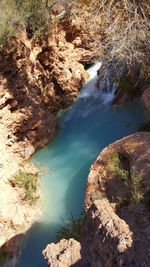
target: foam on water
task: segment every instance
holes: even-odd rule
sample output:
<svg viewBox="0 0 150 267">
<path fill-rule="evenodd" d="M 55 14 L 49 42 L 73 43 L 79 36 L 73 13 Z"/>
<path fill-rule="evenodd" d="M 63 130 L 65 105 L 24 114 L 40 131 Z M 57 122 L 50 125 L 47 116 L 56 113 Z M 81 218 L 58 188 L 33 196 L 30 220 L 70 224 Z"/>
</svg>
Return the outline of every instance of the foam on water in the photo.
<svg viewBox="0 0 150 267">
<path fill-rule="evenodd" d="M 96 78 L 95 77 L 97 74 L 97 72 L 102 65 L 102 63 L 103 62 L 99 61 L 96 63 L 87 70 L 88 73 L 90 77 L 90 79 Z"/>
</svg>

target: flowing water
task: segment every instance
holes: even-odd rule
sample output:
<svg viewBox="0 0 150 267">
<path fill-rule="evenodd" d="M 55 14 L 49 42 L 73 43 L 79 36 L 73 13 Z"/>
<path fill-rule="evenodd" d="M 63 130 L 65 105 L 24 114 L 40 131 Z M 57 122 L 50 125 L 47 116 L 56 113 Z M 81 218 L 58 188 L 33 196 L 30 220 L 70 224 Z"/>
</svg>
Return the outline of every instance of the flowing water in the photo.
<svg viewBox="0 0 150 267">
<path fill-rule="evenodd" d="M 101 94 L 95 85 L 96 77 L 94 77 L 99 66 L 97 64 L 89 70 L 91 79 L 81 90 L 77 99 L 73 105 L 65 112 L 58 116 L 61 128 L 58 135 L 54 141 L 45 148 L 40 150 L 34 155 L 33 160 L 37 165 L 44 167 L 46 171 L 43 175 L 40 184 L 43 194 L 42 207 L 43 215 L 40 222 L 36 222 L 26 234 L 24 246 L 20 260 L 17 267 L 42 267 L 47 266 L 46 262 L 41 255 L 41 251 L 45 248 L 47 244 L 55 240 L 56 229 L 62 224 L 67 222 L 71 215 L 78 217 L 82 209 L 86 179 L 88 175 L 90 166 L 102 149 L 109 144 L 125 136 L 137 131 L 139 124 L 145 121 L 145 117 L 144 110 L 139 100 L 119 106 L 111 106 L 111 101 L 113 98 L 113 92 Z"/>
</svg>

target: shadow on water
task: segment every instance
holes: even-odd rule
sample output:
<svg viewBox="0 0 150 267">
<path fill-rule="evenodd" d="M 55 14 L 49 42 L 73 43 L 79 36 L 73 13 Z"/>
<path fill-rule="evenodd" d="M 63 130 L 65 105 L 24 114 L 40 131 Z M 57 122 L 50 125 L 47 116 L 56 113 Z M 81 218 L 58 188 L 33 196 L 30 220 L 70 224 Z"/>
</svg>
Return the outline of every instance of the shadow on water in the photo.
<svg viewBox="0 0 150 267">
<path fill-rule="evenodd" d="M 21 257 L 16 266 L 17 267 L 27 267 L 32 266 L 41 267 L 46 267 L 47 265 L 46 261 L 42 255 L 42 250 L 46 247 L 48 243 L 54 241 L 55 239 L 55 235 L 56 231 L 59 226 L 56 222 L 54 226 L 53 223 L 46 224 L 42 222 L 35 222 L 31 227 L 26 233 L 24 237 L 24 240 L 22 249 L 22 253 Z M 26 245 L 27 247 L 29 249 L 26 249 Z"/>
</svg>

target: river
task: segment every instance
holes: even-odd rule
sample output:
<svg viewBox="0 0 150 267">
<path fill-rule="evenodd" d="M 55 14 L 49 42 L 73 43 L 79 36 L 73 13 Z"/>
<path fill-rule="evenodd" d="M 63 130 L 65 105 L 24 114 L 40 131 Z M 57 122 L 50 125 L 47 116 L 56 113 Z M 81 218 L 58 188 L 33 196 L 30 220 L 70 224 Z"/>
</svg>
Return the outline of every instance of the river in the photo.
<svg viewBox="0 0 150 267">
<path fill-rule="evenodd" d="M 105 147 L 109 144 L 121 138 L 137 131 L 140 123 L 145 121 L 145 112 L 143 107 L 139 100 L 134 100 L 134 102 L 128 103 L 119 106 L 112 106 L 111 101 L 113 98 L 113 92 L 101 94 L 99 90 L 95 85 L 96 79 L 96 72 L 99 67 L 99 62 L 95 66 L 88 70 L 91 77 L 90 81 L 81 89 L 77 99 L 72 106 L 62 113 L 57 115 L 60 123 L 60 130 L 58 135 L 53 142 L 43 149 L 37 151 L 33 157 L 33 162 L 37 165 L 46 169 L 40 181 L 40 186 L 43 196 L 41 207 L 43 214 L 40 222 L 35 222 L 25 236 L 25 240 L 20 259 L 16 267 L 43 267 L 47 266 L 46 262 L 42 256 L 41 253 L 48 243 L 55 241 L 56 235 L 56 231 L 60 225 L 67 223 L 72 214 L 76 219 L 82 210 L 86 180 L 89 172 L 89 168 L 100 152 Z"/>
</svg>

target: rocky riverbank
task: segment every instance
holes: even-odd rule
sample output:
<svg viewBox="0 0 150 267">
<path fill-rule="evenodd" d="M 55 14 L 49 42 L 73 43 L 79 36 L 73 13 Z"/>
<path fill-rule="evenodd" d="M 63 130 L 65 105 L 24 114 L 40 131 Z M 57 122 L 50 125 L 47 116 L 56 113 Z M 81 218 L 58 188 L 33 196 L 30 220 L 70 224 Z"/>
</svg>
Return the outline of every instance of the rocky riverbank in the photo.
<svg viewBox="0 0 150 267">
<path fill-rule="evenodd" d="M 18 255 L 19 251 L 20 242 L 16 241 L 31 224 L 36 217 L 39 216 L 39 209 L 27 203 L 23 202 L 21 196 L 22 192 L 15 187 L 10 183 L 10 178 L 20 170 L 32 174 L 37 173 L 35 167 L 27 161 L 37 149 L 43 147 L 53 140 L 57 133 L 58 128 L 58 124 L 55 117 L 55 113 L 71 105 L 78 93 L 78 91 L 87 81 L 88 75 L 84 68 L 85 59 L 93 55 L 92 44 L 87 47 L 86 40 L 82 27 L 78 23 L 77 18 L 66 20 L 57 21 L 50 27 L 48 32 L 37 41 L 28 38 L 24 29 L 18 30 L 17 36 L 12 38 L 10 47 L 3 50 L 0 54 L 0 150 L 1 152 L 0 165 L 0 225 L 1 231 L 0 244 L 6 252 L 12 252 Z"/>
<path fill-rule="evenodd" d="M 49 244 L 43 253 L 50 266 L 127 266 L 149 266 L 149 228 L 150 224 L 149 201 L 149 193 L 150 187 L 149 174 L 150 170 L 149 165 L 149 161 L 150 133 L 146 132 L 141 132 L 126 137 L 110 145 L 103 150 L 91 167 L 87 182 L 85 201 L 86 217 L 87 217 L 80 243 L 72 239 L 68 241 L 62 240 L 56 244 Z"/>
</svg>

